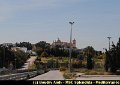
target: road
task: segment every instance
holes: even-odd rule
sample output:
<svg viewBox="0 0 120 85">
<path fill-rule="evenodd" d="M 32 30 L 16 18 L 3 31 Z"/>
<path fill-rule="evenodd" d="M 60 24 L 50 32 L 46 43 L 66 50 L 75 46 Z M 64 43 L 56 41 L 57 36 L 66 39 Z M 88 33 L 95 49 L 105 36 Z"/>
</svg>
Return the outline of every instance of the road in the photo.
<svg viewBox="0 0 120 85">
<path fill-rule="evenodd" d="M 21 66 L 23 67 L 18 70 L 24 70 L 29 68 L 29 66 L 31 66 L 36 59 L 38 57 L 34 56 L 31 56 L 24 65 L 25 66 Z"/>
<path fill-rule="evenodd" d="M 64 80 L 64 78 L 62 74 L 59 70 L 54 70 L 50 71 L 44 74 L 38 76 L 31 79 L 29 80 Z"/>
<path fill-rule="evenodd" d="M 58 71 L 60 70 L 51 70 L 53 71 L 49 71 L 49 72 L 38 76 L 31 79 L 29 80 L 65 80 L 61 72 Z M 120 76 L 118 75 L 83 75 L 85 76 L 78 77 L 75 79 L 73 80 L 120 80 Z"/>
</svg>

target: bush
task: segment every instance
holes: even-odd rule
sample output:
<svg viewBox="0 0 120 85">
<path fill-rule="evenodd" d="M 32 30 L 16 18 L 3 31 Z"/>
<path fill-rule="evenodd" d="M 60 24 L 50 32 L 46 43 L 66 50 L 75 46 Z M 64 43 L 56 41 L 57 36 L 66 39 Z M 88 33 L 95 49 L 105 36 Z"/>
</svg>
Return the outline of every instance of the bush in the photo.
<svg viewBox="0 0 120 85">
<path fill-rule="evenodd" d="M 95 67 L 96 68 L 102 68 L 102 63 L 100 62 L 96 62 Z"/>
<path fill-rule="evenodd" d="M 103 56 L 101 55 L 97 57 L 99 58 L 97 59 L 103 59 Z"/>
<path fill-rule="evenodd" d="M 82 64 L 82 66 L 83 68 L 87 68 L 87 62 L 83 61 Z"/>
<path fill-rule="evenodd" d="M 43 51 L 45 52 L 42 52 L 41 57 L 48 57 L 49 56 L 47 52 Z"/>
<path fill-rule="evenodd" d="M 64 67 L 60 67 L 60 69 L 58 70 L 62 71 L 66 71 L 66 68 Z"/>
<path fill-rule="evenodd" d="M 63 77 L 66 79 L 71 79 L 75 78 L 76 73 L 71 73 L 67 71 L 63 74 Z"/>
<path fill-rule="evenodd" d="M 47 61 L 47 67 L 49 68 L 53 68 L 55 65 L 54 61 L 55 63 L 55 60 L 51 59 Z"/>
<path fill-rule="evenodd" d="M 70 63 L 66 62 L 61 62 L 60 65 L 60 67 L 68 67 L 68 64 Z"/>
<path fill-rule="evenodd" d="M 72 67 L 74 68 L 78 68 L 82 67 L 82 61 L 76 61 L 72 63 Z"/>
<path fill-rule="evenodd" d="M 64 73 L 63 75 L 65 79 L 72 79 L 73 75 L 72 73 Z"/>
<path fill-rule="evenodd" d="M 97 72 L 95 71 L 89 70 L 85 72 L 85 75 L 97 75 Z"/>
<path fill-rule="evenodd" d="M 85 72 L 85 75 L 104 75 L 104 72 L 99 72 L 91 70 L 89 70 Z"/>
<path fill-rule="evenodd" d="M 89 70 L 83 68 L 79 70 L 80 73 L 84 73 L 88 71 Z"/>
</svg>

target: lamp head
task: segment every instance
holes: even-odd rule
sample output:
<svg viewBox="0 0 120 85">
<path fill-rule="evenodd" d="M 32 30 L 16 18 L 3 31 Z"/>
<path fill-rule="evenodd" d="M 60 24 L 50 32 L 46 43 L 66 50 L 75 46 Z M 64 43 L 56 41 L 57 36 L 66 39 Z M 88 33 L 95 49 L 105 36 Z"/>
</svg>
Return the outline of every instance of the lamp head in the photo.
<svg viewBox="0 0 120 85">
<path fill-rule="evenodd" d="M 106 37 L 110 40 L 112 37 Z"/>
<path fill-rule="evenodd" d="M 69 22 L 70 24 L 74 24 L 74 22 Z"/>
</svg>

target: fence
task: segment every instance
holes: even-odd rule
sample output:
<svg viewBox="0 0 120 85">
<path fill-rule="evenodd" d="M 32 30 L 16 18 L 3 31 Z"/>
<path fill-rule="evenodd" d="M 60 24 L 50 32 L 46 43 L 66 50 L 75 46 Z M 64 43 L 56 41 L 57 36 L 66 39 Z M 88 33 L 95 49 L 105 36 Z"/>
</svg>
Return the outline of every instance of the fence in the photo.
<svg viewBox="0 0 120 85">
<path fill-rule="evenodd" d="M 38 75 L 37 71 L 32 71 L 34 72 L 29 72 L 19 73 L 6 75 L 0 76 L 0 80 L 26 80 L 30 78 L 34 77 Z"/>
</svg>

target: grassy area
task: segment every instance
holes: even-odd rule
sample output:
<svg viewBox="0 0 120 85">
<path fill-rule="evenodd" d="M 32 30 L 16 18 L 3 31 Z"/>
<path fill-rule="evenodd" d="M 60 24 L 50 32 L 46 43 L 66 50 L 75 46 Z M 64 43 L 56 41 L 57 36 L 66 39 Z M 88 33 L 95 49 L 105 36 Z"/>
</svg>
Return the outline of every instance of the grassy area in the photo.
<svg viewBox="0 0 120 85">
<path fill-rule="evenodd" d="M 102 68 L 89 70 L 85 68 L 82 68 L 78 69 L 74 69 L 74 72 L 79 73 L 83 73 L 85 75 L 112 75 L 112 73 L 108 72 L 107 72 L 103 69 Z"/>
<path fill-rule="evenodd" d="M 68 58 L 66 57 L 61 58 L 59 57 L 48 57 L 44 58 L 46 57 L 41 57 L 41 61 L 44 63 L 48 62 L 50 60 L 58 61 L 60 63 L 67 62 L 68 60 Z"/>
<path fill-rule="evenodd" d="M 36 65 L 34 63 L 30 66 L 29 67 L 28 69 L 36 69 Z"/>
<path fill-rule="evenodd" d="M 84 73 L 86 75 L 109 75 L 112 73 L 106 72 L 105 73 L 104 66 L 104 56 L 102 55 L 99 56 L 94 58 L 95 66 L 94 64 L 94 68 L 95 69 L 91 70 L 86 69 L 87 61 L 85 58 L 82 62 L 82 66 L 84 67 L 76 69 L 74 67 L 74 70 L 72 74 L 68 72 L 67 66 L 66 68 L 64 67 L 65 68 L 60 68 L 60 71 L 62 71 L 64 76 L 64 77 L 70 79 L 74 77 L 71 75 L 75 75 L 73 73 L 75 72 L 80 73 Z M 46 63 L 50 60 L 53 60 L 59 62 L 57 63 L 61 63 L 60 67 L 64 65 L 65 65 L 64 63 L 63 65 L 61 64 L 69 61 L 69 57 L 45 57 L 47 58 L 43 57 L 41 59 L 42 62 Z"/>
<path fill-rule="evenodd" d="M 87 70 L 85 73 L 85 75 L 104 75 L 104 72 L 101 72 L 93 70 Z"/>
</svg>

